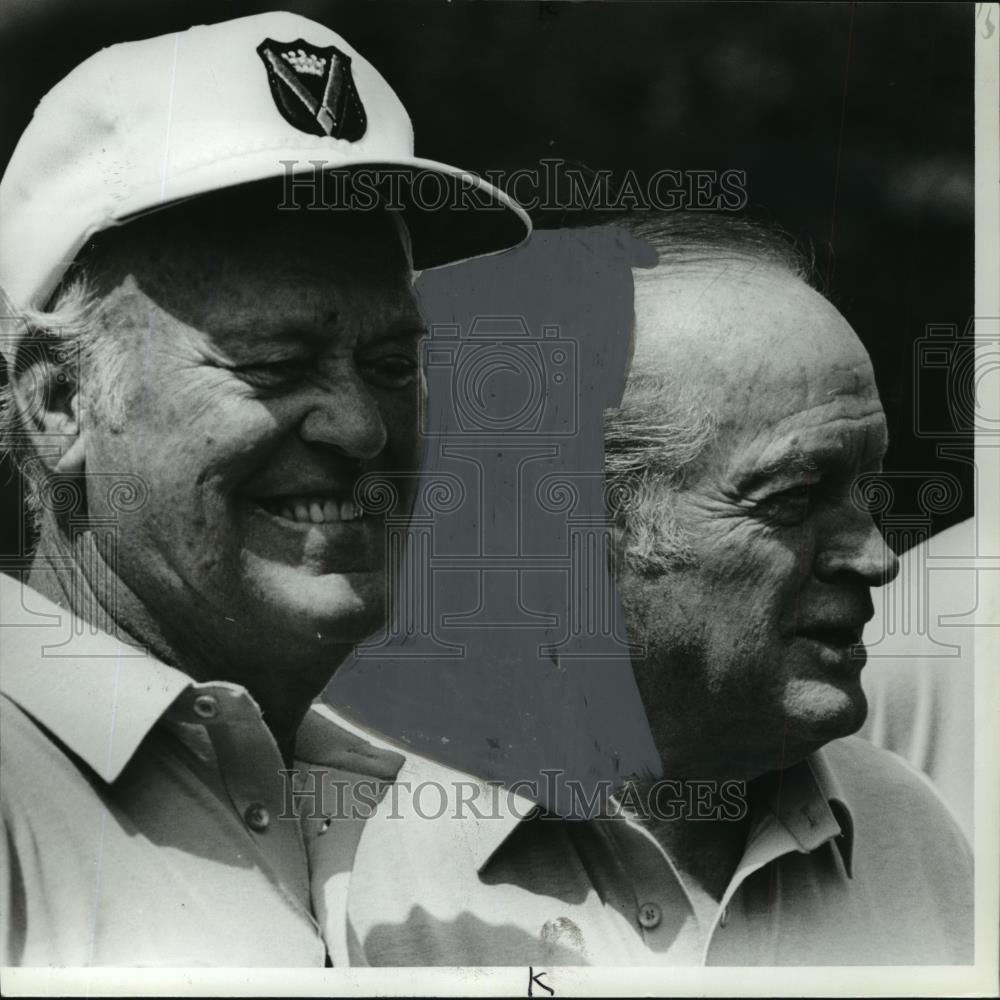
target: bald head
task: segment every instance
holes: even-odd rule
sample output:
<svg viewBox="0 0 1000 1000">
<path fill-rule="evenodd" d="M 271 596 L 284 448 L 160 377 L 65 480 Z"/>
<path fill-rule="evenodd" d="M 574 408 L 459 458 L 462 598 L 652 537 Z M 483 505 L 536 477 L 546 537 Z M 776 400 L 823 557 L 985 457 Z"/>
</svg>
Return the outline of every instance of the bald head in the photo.
<svg viewBox="0 0 1000 1000">
<path fill-rule="evenodd" d="M 630 369 L 621 409 L 609 412 L 606 428 L 607 473 L 631 499 L 626 525 L 627 553 L 636 568 L 653 571 L 688 557 L 685 533 L 672 516 L 671 495 L 704 467 L 723 431 L 750 430 L 776 408 L 797 409 L 847 392 L 878 400 L 872 370 L 864 347 L 839 312 L 809 284 L 810 264 L 783 239 L 742 220 L 703 216 L 695 218 L 673 217 L 652 223 L 645 221 L 631 228 L 658 251 L 658 266 L 635 272 L 635 321 Z"/>
<path fill-rule="evenodd" d="M 640 385 L 643 377 L 659 378 L 712 413 L 719 427 L 752 423 L 758 403 L 775 395 L 800 397 L 803 401 L 875 384 L 867 352 L 848 323 L 824 297 L 779 265 L 739 259 L 710 261 L 670 266 L 643 273 L 636 283 L 634 349 L 630 375 Z"/>
</svg>

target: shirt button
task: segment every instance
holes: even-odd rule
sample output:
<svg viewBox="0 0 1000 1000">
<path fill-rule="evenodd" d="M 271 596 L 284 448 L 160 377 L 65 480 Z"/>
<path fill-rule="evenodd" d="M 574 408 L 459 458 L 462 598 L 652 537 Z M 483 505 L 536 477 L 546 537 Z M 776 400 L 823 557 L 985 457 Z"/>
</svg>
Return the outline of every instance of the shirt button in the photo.
<svg viewBox="0 0 1000 1000">
<path fill-rule="evenodd" d="M 217 701 L 213 696 L 207 695 L 200 695 L 194 700 L 193 707 L 194 713 L 202 719 L 212 719 L 216 717 L 219 710 Z"/>
<path fill-rule="evenodd" d="M 640 907 L 638 915 L 638 920 L 641 927 L 647 930 L 651 930 L 655 928 L 660 924 L 662 917 L 662 913 L 660 907 L 654 903 L 646 903 Z"/>
<path fill-rule="evenodd" d="M 265 806 L 259 803 L 253 803 L 246 810 L 244 814 L 244 818 L 247 825 L 253 830 L 257 832 L 263 832 L 268 828 L 270 821 L 269 813 Z"/>
</svg>

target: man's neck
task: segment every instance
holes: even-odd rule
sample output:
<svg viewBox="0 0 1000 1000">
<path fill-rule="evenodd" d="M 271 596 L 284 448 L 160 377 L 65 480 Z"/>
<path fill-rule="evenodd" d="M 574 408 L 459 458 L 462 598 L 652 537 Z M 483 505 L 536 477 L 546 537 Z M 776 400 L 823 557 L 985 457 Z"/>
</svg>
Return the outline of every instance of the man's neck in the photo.
<svg viewBox="0 0 1000 1000">
<path fill-rule="evenodd" d="M 722 898 L 743 856 L 750 824 L 750 807 L 733 793 L 726 801 L 726 808 L 722 808 L 718 797 L 705 792 L 713 785 L 718 788 L 718 782 L 680 780 L 670 783 L 671 798 L 676 808 L 669 815 L 659 810 L 641 820 L 648 833 L 653 836 L 678 871 L 692 897 L 703 894 L 718 903 Z M 653 798 L 648 789 L 642 788 L 641 793 L 646 801 L 663 801 L 663 795 Z"/>
<path fill-rule="evenodd" d="M 164 662 L 183 669 L 173 655 L 166 637 L 145 612 L 134 593 L 121 581 L 104 559 L 91 532 L 80 532 L 69 541 L 62 532 L 47 521 L 42 526 L 27 583 L 31 587 L 88 624 L 132 645 L 149 649 L 151 653 Z"/>
<path fill-rule="evenodd" d="M 53 524 L 43 524 L 27 584 L 87 623 L 127 643 L 148 649 L 151 654 L 200 682 L 224 681 L 244 686 L 255 699 L 287 765 L 293 764 L 296 734 L 305 715 L 351 647 L 324 650 L 315 662 L 297 670 L 291 662 L 265 664 L 252 674 L 246 662 L 233 663 L 214 635 L 199 634 L 193 626 L 180 630 L 162 627 L 131 588 L 112 570 L 91 532 L 81 532 L 70 540 Z"/>
</svg>

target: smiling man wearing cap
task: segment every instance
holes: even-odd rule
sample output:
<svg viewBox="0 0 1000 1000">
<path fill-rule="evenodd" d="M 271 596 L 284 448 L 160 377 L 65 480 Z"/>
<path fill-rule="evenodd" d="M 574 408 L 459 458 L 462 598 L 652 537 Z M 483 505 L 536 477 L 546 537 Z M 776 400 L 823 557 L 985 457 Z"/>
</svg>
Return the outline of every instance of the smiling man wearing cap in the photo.
<svg viewBox="0 0 1000 1000">
<path fill-rule="evenodd" d="M 316 831 L 286 812 L 287 786 L 301 761 L 363 774 L 390 773 L 375 750 L 309 707 L 351 648 L 385 619 L 383 521 L 359 506 L 358 484 L 367 473 L 396 479 L 402 505 L 418 459 L 416 343 L 423 330 L 411 290 L 413 270 L 510 248 L 528 235 L 527 216 L 500 192 L 458 169 L 415 157 L 407 112 L 377 71 L 333 31 L 293 14 L 271 13 L 107 48 L 83 63 L 43 98 L 0 183 L 0 284 L 5 295 L 3 445 L 17 462 L 34 504 L 39 533 L 30 573 L 0 579 L 4 837 L 0 838 L 0 965 L 323 965 L 327 950 L 313 912 L 305 843 Z M 316 200 L 320 171 L 351 179 L 362 170 L 416 180 L 430 175 L 451 198 L 424 207 L 397 183 L 392 200 Z"/>
</svg>

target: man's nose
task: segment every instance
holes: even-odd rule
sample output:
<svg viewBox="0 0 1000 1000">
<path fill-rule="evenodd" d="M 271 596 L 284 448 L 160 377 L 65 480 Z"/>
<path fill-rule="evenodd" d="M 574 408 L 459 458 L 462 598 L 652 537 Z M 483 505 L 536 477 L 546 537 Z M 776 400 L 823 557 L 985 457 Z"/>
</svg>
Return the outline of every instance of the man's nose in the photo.
<svg viewBox="0 0 1000 1000">
<path fill-rule="evenodd" d="M 387 443 L 387 430 L 377 402 L 364 383 L 356 374 L 341 371 L 313 387 L 309 408 L 301 422 L 300 435 L 308 443 L 332 446 L 353 458 L 370 459 L 379 455 Z"/>
<path fill-rule="evenodd" d="M 860 576 L 872 587 L 882 586 L 892 581 L 899 573 L 899 561 L 887 544 L 870 514 L 856 510 L 846 511 L 841 510 L 836 516 L 840 519 L 831 528 L 817 550 L 816 573 L 823 580 L 845 573 Z"/>
</svg>

